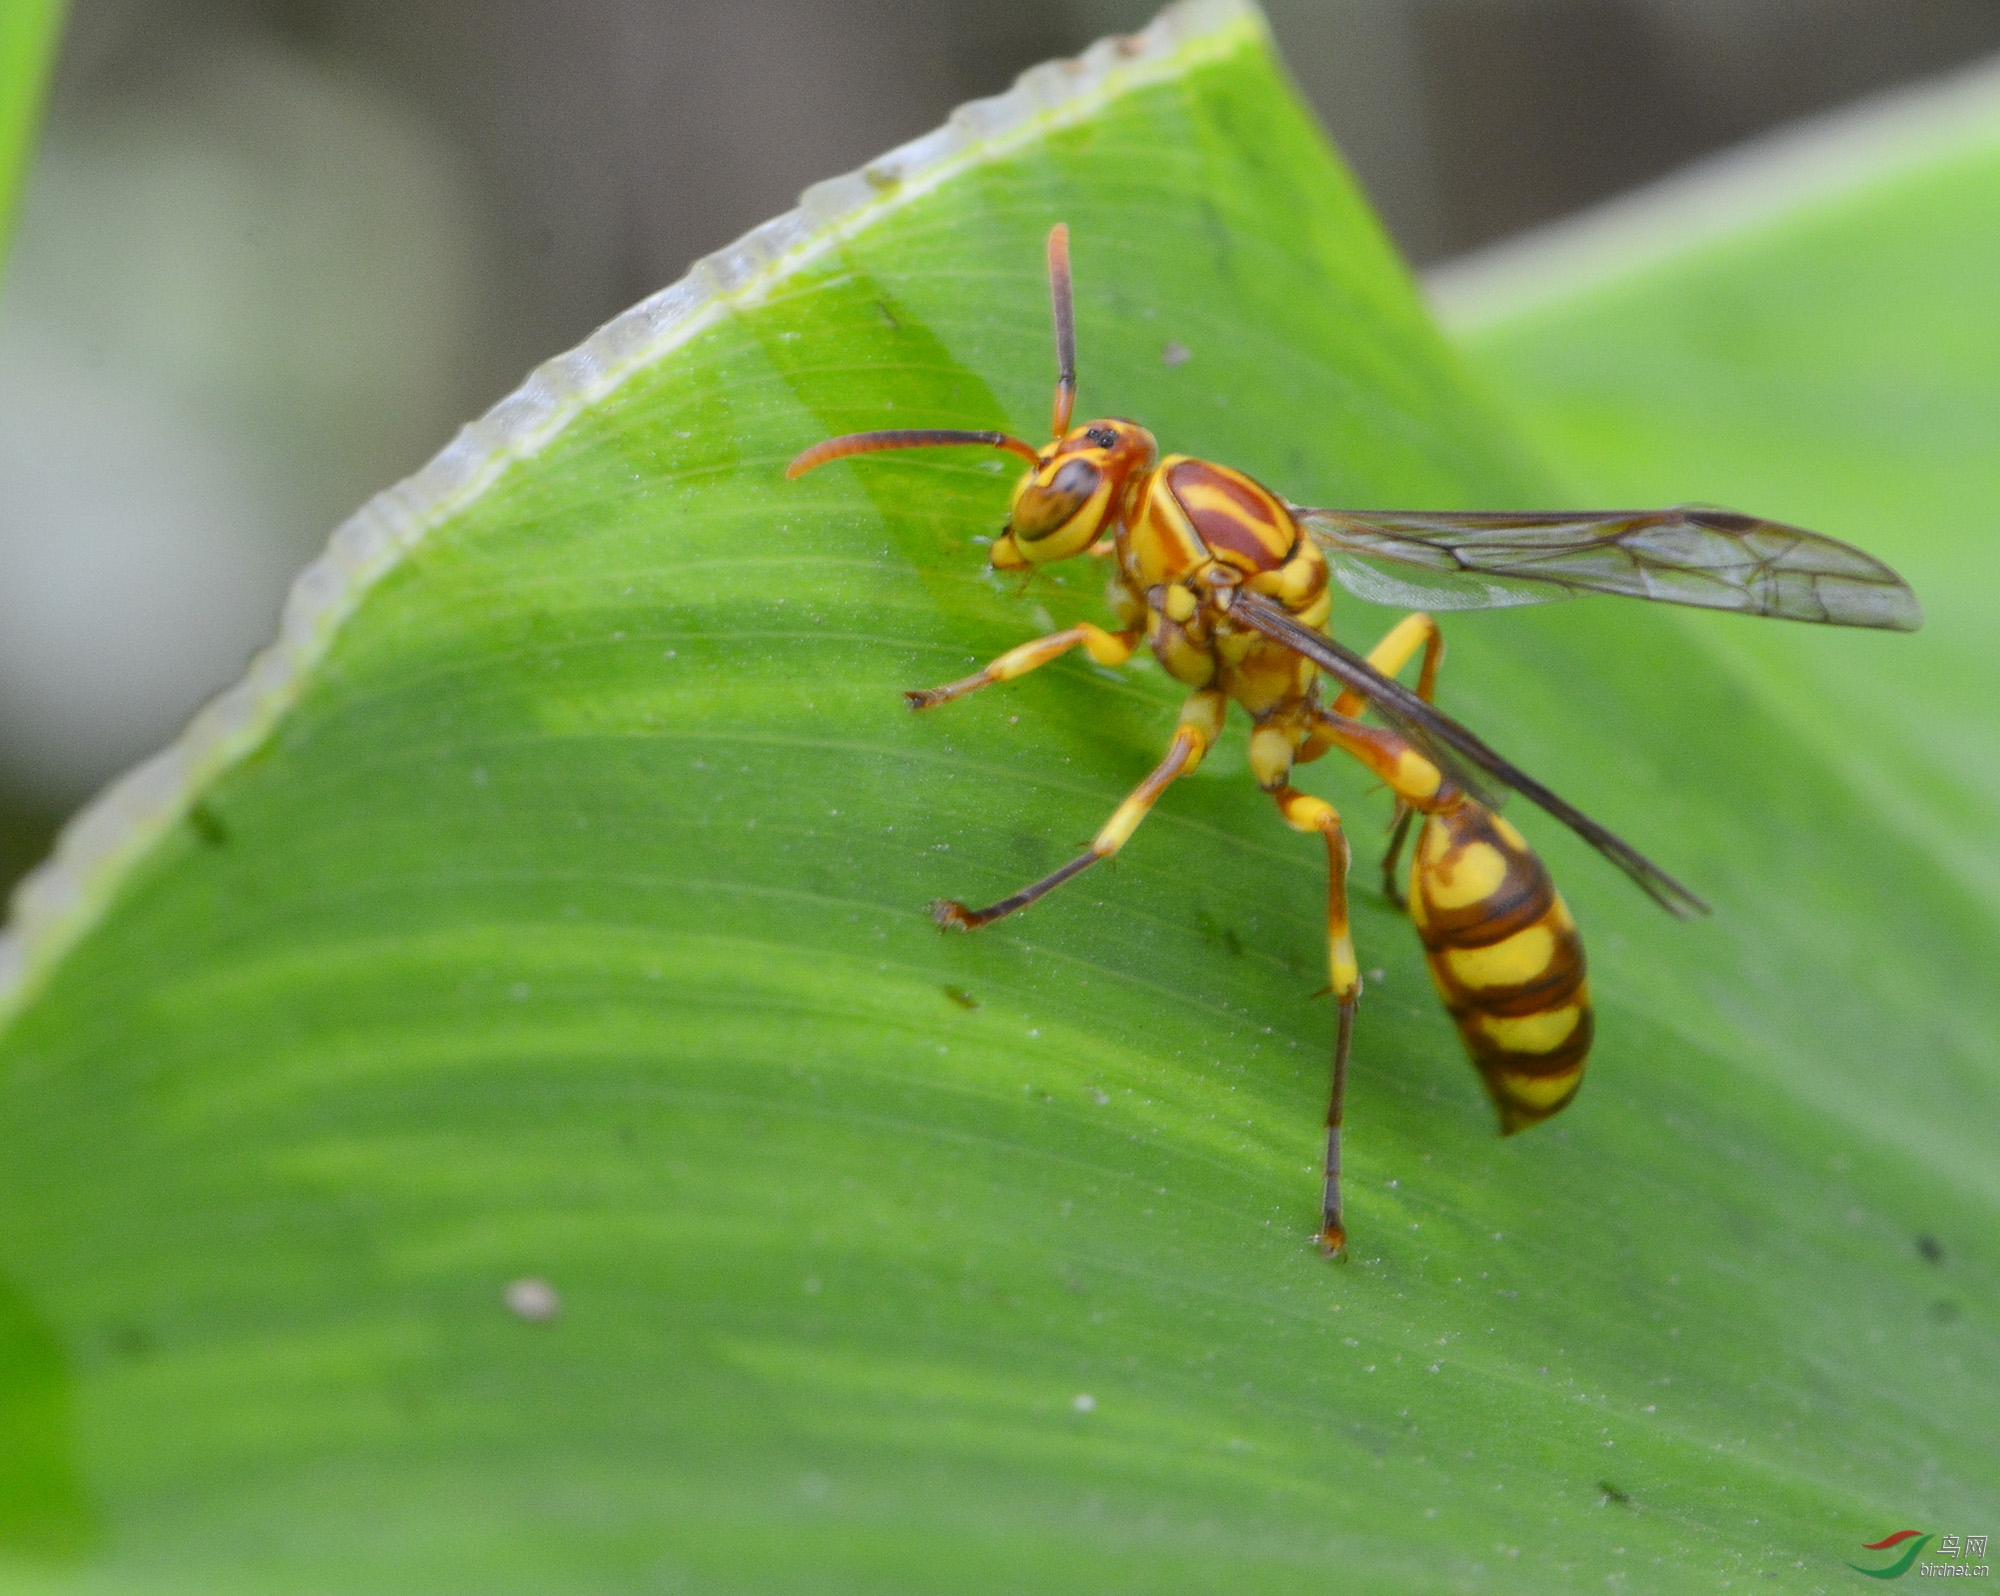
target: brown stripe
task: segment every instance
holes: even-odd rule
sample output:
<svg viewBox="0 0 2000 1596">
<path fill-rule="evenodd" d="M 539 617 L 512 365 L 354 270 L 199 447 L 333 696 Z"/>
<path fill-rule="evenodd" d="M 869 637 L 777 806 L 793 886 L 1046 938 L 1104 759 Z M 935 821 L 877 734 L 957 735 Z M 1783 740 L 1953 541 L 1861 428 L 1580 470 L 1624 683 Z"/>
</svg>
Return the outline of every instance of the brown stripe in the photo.
<svg viewBox="0 0 2000 1596">
<path fill-rule="evenodd" d="M 1499 1115 L 1502 1135 L 1510 1135 L 1539 1123 L 1562 1111 L 1573 1101 L 1582 1083 L 1581 1073 L 1567 1092 L 1554 1101 L 1545 1105 L 1530 1103 L 1514 1096 L 1503 1080 L 1482 1073 L 1482 1082 Z"/>
<path fill-rule="evenodd" d="M 1483 1071 L 1500 1071 L 1529 1076 L 1559 1075 L 1580 1067 L 1589 1054 L 1594 1037 L 1594 1016 L 1586 1002 L 1575 1028 L 1559 1047 L 1544 1053 L 1521 1052 L 1500 1047 L 1479 1027 L 1477 1015 L 1467 1014 L 1457 1019 L 1461 1037 L 1476 1066 Z"/>
<path fill-rule="evenodd" d="M 1172 467 L 1169 483 L 1191 526 L 1212 554 L 1252 574 L 1278 569 L 1288 559 L 1299 534 L 1288 513 L 1273 497 L 1242 475 L 1207 462 L 1186 460 Z M 1220 504 L 1190 495 L 1190 489 L 1200 489 L 1225 501 Z"/>
<path fill-rule="evenodd" d="M 1462 987 L 1436 962 L 1431 963 L 1432 973 L 1445 1007 L 1455 1018 L 1484 1013 L 1499 1018 L 1520 1018 L 1557 1009 L 1575 1000 L 1587 977 L 1580 958 L 1566 959 L 1561 948 L 1545 975 L 1533 982 L 1511 987 L 1482 989 L 1475 992 Z"/>
<path fill-rule="evenodd" d="M 1582 943 L 1540 858 L 1500 833 L 1489 810 L 1469 800 L 1428 818 L 1417 848 L 1411 891 L 1421 899 L 1420 932 L 1433 980 L 1508 1134 L 1553 1115 L 1574 1097 L 1574 1087 L 1553 1104 L 1537 1105 L 1511 1093 L 1507 1076 L 1553 1081 L 1575 1073 L 1578 1084 L 1595 1035 Z M 1452 973 L 1449 955 L 1497 946 L 1539 925 L 1549 934 L 1549 953 L 1539 972 L 1511 986 L 1468 988 Z M 1558 1045 L 1541 1053 L 1504 1047 L 1481 1023 L 1484 1018 L 1520 1019 L 1569 1008 L 1580 1010 L 1575 1026 Z M 1431 892 L 1455 877 L 1468 848 L 1489 847 L 1504 861 L 1502 879 L 1482 898 L 1457 908 L 1440 908 Z"/>
<path fill-rule="evenodd" d="M 1487 845 L 1501 855 L 1507 868 L 1501 884 L 1484 899 L 1456 908 L 1443 908 L 1426 892 L 1421 936 L 1427 949 L 1487 947 L 1544 918 L 1556 898 L 1553 882 L 1536 854 L 1511 845 L 1493 825 L 1490 811 L 1468 799 L 1449 814 L 1429 816 L 1418 844 L 1413 890 L 1423 892 L 1430 874 L 1453 871 L 1464 849 L 1475 844 Z M 1444 855 L 1435 865 L 1428 863 L 1434 831 L 1449 839 Z"/>
<path fill-rule="evenodd" d="M 1528 873 L 1511 869 L 1498 888 L 1485 899 L 1461 909 L 1442 909 L 1427 898 L 1424 906 L 1425 922 L 1420 934 L 1426 948 L 1439 953 L 1447 948 L 1468 949 L 1493 945 L 1546 918 L 1553 906 L 1556 896 L 1545 873 L 1538 880 Z"/>
</svg>

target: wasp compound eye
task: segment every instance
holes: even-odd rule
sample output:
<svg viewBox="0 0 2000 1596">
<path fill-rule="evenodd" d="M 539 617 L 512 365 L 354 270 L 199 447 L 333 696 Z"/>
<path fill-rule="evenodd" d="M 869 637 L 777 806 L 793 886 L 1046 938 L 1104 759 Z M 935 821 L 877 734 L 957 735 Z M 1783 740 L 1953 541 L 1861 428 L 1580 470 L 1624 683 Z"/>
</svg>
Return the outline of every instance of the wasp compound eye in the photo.
<svg viewBox="0 0 2000 1596">
<path fill-rule="evenodd" d="M 1018 542 L 1031 543 L 1044 539 L 1074 518 L 1089 502 L 1101 483 L 1101 472 L 1087 460 L 1072 459 L 1063 464 L 1047 486 L 1031 480 L 1016 498 L 1008 527 Z"/>
</svg>

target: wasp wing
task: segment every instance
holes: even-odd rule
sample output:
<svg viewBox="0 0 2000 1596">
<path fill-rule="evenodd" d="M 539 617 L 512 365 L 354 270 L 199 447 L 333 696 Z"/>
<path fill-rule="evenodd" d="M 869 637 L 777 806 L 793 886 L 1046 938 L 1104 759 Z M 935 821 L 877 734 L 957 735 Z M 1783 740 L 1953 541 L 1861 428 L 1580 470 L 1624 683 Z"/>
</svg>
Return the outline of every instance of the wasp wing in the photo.
<svg viewBox="0 0 2000 1596">
<path fill-rule="evenodd" d="M 1298 620 L 1277 605 L 1257 594 L 1238 590 L 1227 614 L 1306 658 L 1345 685 L 1359 691 L 1392 724 L 1463 785 L 1478 793 L 1483 784 L 1460 775 L 1468 766 L 1525 797 L 1562 822 L 1621 869 L 1656 902 L 1680 919 L 1709 913 L 1708 905 L 1628 844 L 1507 761 L 1466 728 L 1369 663 L 1365 658 Z"/>
<path fill-rule="evenodd" d="M 1433 609 L 1502 607 L 1598 593 L 1820 623 L 1910 631 L 1921 625 L 1921 609 L 1913 593 L 1893 570 L 1856 548 L 1813 532 L 1712 507 L 1682 506 L 1650 511 L 1503 512 L 1358 512 L 1294 507 L 1294 513 L 1325 553 L 1344 587 L 1369 601 Z"/>
</svg>

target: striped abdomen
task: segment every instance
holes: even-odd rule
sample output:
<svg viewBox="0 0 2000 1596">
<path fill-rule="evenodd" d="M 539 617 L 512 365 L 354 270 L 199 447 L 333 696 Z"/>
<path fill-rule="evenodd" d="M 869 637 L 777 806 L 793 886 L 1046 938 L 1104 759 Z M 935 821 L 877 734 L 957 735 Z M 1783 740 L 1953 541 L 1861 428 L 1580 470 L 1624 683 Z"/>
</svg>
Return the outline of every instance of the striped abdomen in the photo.
<svg viewBox="0 0 2000 1596">
<path fill-rule="evenodd" d="M 1424 944 L 1435 983 L 1498 1110 L 1504 1135 L 1535 1123 L 1566 1107 L 1580 1085 L 1593 1031 L 1583 951 L 1573 920 L 1542 863 L 1510 823 L 1469 798 L 1426 818 L 1413 870 L 1409 909 Z"/>
</svg>

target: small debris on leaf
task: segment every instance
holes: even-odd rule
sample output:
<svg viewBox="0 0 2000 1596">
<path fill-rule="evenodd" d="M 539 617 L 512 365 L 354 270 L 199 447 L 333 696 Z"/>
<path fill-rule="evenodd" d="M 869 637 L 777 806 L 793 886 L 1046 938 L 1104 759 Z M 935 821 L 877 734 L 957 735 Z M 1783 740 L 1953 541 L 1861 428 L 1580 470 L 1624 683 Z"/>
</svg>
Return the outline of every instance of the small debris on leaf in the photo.
<svg viewBox="0 0 2000 1596">
<path fill-rule="evenodd" d="M 508 1310 L 524 1321 L 535 1323 L 550 1322 L 561 1312 L 560 1298 L 554 1287 L 546 1280 L 539 1277 L 526 1277 L 510 1282 L 505 1289 L 504 1300 Z"/>
</svg>

